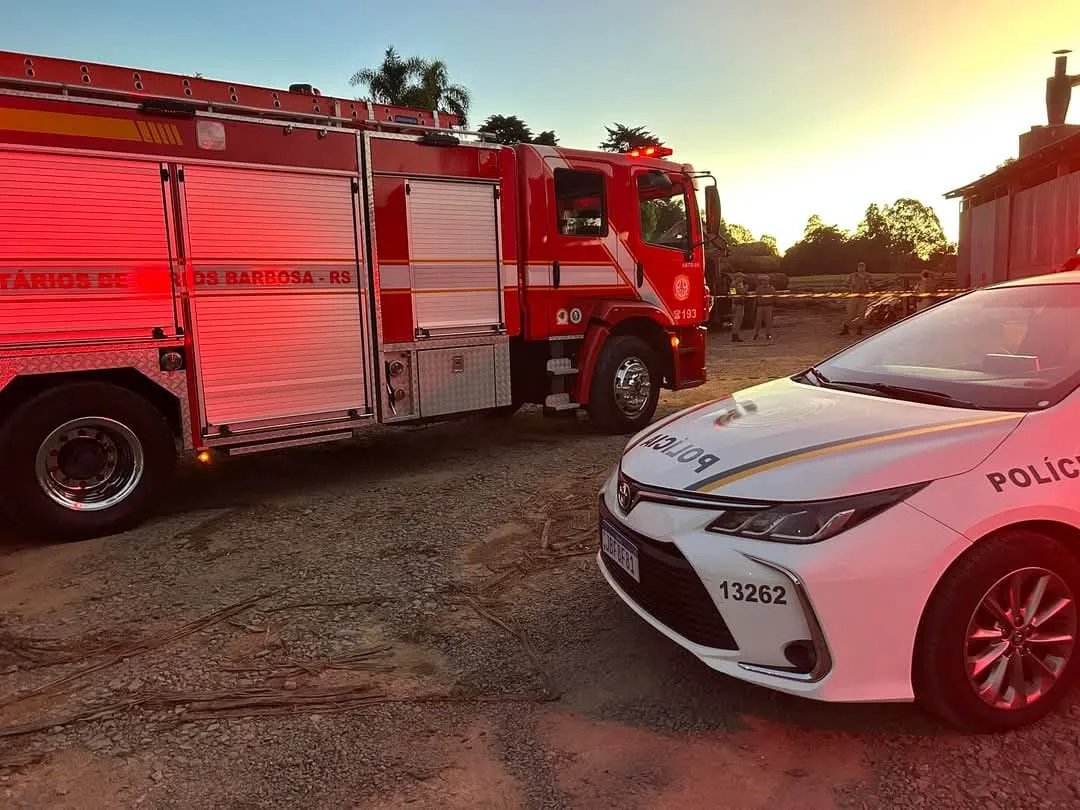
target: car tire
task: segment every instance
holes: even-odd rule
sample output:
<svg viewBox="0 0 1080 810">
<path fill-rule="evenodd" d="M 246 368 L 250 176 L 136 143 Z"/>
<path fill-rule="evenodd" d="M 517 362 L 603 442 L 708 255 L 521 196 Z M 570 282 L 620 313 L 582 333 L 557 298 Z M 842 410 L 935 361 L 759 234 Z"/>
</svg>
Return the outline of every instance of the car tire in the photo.
<svg viewBox="0 0 1080 810">
<path fill-rule="evenodd" d="M 916 701 L 932 714 L 961 729 L 981 733 L 1004 731 L 1036 722 L 1057 707 L 1078 675 L 1080 647 L 1077 643 L 1080 590 L 1080 558 L 1059 540 L 1029 529 L 1009 529 L 978 542 L 949 569 L 935 589 L 923 617 L 917 639 L 913 673 Z M 1017 586 L 1019 611 L 1010 602 L 1012 585 Z M 1047 611 L 1063 599 L 1071 600 L 1051 616 Z M 1031 597 L 1041 586 L 1042 594 L 1036 603 Z M 981 697 L 978 690 L 985 688 L 988 698 Z M 1023 607 L 1035 608 L 1026 614 Z"/>
<path fill-rule="evenodd" d="M 28 401 L 9 415 L 0 439 L 5 451 L 0 461 L 0 474 L 7 483 L 5 511 L 20 533 L 33 539 L 50 542 L 71 542 L 113 534 L 135 527 L 148 516 L 176 466 L 177 454 L 173 433 L 163 414 L 145 398 L 123 387 L 95 381 L 77 383 L 47 390 Z M 97 490 L 98 500 L 88 505 L 89 499 L 70 488 L 78 479 Z"/>
<path fill-rule="evenodd" d="M 589 414 L 594 424 L 605 432 L 615 434 L 635 433 L 647 425 L 655 413 L 662 381 L 660 367 L 655 351 L 646 341 L 634 335 L 615 335 L 606 341 L 594 368 L 590 387 Z"/>
</svg>

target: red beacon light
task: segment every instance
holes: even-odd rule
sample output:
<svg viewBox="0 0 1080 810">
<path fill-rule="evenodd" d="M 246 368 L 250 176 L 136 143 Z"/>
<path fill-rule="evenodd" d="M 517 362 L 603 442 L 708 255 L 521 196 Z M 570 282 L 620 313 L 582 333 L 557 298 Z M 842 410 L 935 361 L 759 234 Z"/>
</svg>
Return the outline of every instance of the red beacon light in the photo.
<svg viewBox="0 0 1080 810">
<path fill-rule="evenodd" d="M 627 152 L 628 156 L 632 158 L 640 158 L 644 157 L 661 158 L 673 155 L 673 149 L 664 146 L 652 145 L 632 149 Z"/>
</svg>

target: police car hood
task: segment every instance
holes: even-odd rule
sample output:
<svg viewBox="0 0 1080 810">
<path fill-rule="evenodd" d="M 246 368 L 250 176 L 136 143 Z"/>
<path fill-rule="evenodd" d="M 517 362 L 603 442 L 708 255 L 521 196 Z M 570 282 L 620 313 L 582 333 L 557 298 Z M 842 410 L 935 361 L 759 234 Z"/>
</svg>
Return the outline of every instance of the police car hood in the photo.
<svg viewBox="0 0 1080 810">
<path fill-rule="evenodd" d="M 673 418 L 655 423 L 630 441 L 621 460 L 621 473 L 640 484 L 725 497 L 789 500 L 810 500 L 845 496 L 961 474 L 980 464 L 1022 420 L 1022 414 L 960 409 L 840 391 L 779 379 L 682 411 Z"/>
</svg>

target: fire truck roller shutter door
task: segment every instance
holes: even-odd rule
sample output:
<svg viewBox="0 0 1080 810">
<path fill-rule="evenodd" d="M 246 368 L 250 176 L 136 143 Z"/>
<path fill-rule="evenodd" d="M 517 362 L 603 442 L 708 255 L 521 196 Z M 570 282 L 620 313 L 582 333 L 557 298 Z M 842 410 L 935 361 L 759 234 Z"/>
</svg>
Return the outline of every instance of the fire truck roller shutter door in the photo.
<svg viewBox="0 0 1080 810">
<path fill-rule="evenodd" d="M 161 166 L 159 162 L 0 150 L 0 342 L 45 342 L 150 338 L 158 328 L 166 335 L 176 334 L 176 325 Z"/>
<path fill-rule="evenodd" d="M 359 298 L 364 295 L 357 253 L 354 194 L 350 177 L 249 169 L 186 166 L 184 185 L 194 287 L 192 292 L 199 362 L 199 383 L 206 425 L 215 426 L 274 420 L 283 425 L 315 416 L 366 410 L 369 400 L 364 370 L 367 341 Z"/>
<path fill-rule="evenodd" d="M 499 325 L 502 321 L 498 245 L 496 185 L 488 183 L 417 180 L 410 180 L 407 198 L 411 276 L 415 305 L 416 327 L 438 333 L 471 332 Z"/>
</svg>

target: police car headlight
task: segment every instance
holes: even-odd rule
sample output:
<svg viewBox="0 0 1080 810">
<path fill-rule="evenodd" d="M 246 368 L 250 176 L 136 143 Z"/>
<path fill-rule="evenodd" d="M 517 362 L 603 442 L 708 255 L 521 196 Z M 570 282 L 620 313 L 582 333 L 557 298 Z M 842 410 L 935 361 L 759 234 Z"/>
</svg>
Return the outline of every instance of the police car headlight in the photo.
<svg viewBox="0 0 1080 810">
<path fill-rule="evenodd" d="M 729 506 L 705 528 L 710 532 L 785 543 L 805 544 L 823 541 L 875 516 L 910 497 L 926 486 L 928 481 L 887 490 L 836 499 L 813 502 Z"/>
</svg>

